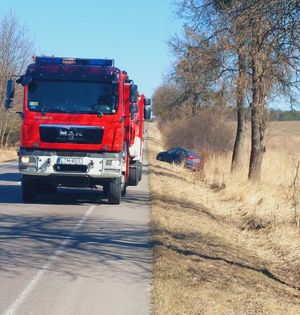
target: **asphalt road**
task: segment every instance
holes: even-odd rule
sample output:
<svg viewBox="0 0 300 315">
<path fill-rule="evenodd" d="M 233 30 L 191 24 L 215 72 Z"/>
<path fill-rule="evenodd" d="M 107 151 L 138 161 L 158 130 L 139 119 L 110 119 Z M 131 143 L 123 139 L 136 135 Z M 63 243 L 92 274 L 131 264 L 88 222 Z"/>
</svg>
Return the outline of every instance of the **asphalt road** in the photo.
<svg viewBox="0 0 300 315">
<path fill-rule="evenodd" d="M 119 206 L 108 205 L 98 190 L 59 189 L 57 193 L 52 195 L 41 195 L 35 204 L 23 204 L 21 200 L 20 183 L 16 163 L 1 163 L 0 168 L 0 314 L 8 315 L 19 314 L 54 315 L 59 314 L 68 315 L 84 314 L 125 315 L 147 315 L 151 314 L 149 294 L 152 272 L 152 252 L 149 225 L 149 208 L 148 181 L 146 171 L 138 187 L 128 187 L 128 193 Z"/>
</svg>

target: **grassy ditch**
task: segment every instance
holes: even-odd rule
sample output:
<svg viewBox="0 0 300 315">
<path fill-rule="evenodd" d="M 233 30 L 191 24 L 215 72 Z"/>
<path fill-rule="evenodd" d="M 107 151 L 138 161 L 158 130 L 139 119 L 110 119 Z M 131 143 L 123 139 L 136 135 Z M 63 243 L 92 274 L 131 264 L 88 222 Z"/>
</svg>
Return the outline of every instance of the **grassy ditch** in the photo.
<svg viewBox="0 0 300 315">
<path fill-rule="evenodd" d="M 281 155 L 279 150 L 266 157 L 264 167 L 265 174 L 269 174 L 266 182 L 255 186 L 250 186 L 242 175 L 229 176 L 230 163 L 227 156 L 212 156 L 207 163 L 203 174 L 194 174 L 184 169 L 155 160 L 156 155 L 163 147 L 161 136 L 155 124 L 148 124 L 148 148 L 150 168 L 150 178 L 152 221 L 155 260 L 154 266 L 153 303 L 154 315 L 233 314 L 300 314 L 300 266 L 299 227 L 297 227 L 297 182 L 293 187 L 295 156 Z M 282 170 L 290 170 L 291 176 L 279 176 Z M 275 163 L 271 158 L 272 154 L 283 159 Z M 273 169 L 273 175 L 268 173 Z"/>
</svg>

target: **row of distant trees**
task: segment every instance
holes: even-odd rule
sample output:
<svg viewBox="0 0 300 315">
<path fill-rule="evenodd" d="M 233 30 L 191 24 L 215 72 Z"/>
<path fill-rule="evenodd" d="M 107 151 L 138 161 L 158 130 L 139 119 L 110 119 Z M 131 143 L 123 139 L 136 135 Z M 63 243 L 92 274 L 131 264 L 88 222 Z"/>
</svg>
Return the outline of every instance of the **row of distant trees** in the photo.
<svg viewBox="0 0 300 315">
<path fill-rule="evenodd" d="M 196 115 L 204 109 L 215 107 L 234 106 L 236 110 L 237 127 L 232 156 L 232 173 L 241 168 L 244 153 L 245 123 L 247 109 L 250 108 L 251 122 L 251 151 L 248 178 L 254 181 L 260 180 L 262 163 L 266 140 L 265 132 L 269 115 L 267 109 L 268 105 L 276 97 L 285 98 L 291 101 L 292 106 L 299 88 L 300 36 L 300 0 L 177 0 L 175 4 L 177 16 L 183 20 L 183 32 L 174 36 L 169 43 L 176 60 L 170 75 L 164 85 L 158 88 L 154 96 L 154 109 L 156 114 L 164 119 L 173 119 L 179 111 L 183 112 L 187 120 Z"/>
<path fill-rule="evenodd" d="M 282 121 L 295 121 L 300 120 L 300 111 L 295 110 L 291 110 L 285 111 L 277 109 L 278 110 L 276 110 L 272 109 L 274 110 L 270 110 L 271 117 L 273 120 Z"/>
<path fill-rule="evenodd" d="M 19 141 L 20 121 L 19 116 L 12 112 L 6 111 L 4 107 L 6 87 L 6 81 L 13 75 L 22 74 L 32 55 L 34 50 L 34 45 L 25 26 L 21 23 L 19 21 L 13 12 L 0 17 L 0 149 L 15 145 Z M 17 89 L 15 97 L 16 109 L 21 109 L 22 99 L 21 90 Z"/>
</svg>

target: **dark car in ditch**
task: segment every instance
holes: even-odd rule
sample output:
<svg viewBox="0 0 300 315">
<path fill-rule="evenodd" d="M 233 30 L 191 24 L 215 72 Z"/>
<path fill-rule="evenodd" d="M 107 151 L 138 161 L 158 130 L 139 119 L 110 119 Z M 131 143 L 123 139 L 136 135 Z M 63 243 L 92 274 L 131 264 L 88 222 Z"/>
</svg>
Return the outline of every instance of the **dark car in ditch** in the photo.
<svg viewBox="0 0 300 315">
<path fill-rule="evenodd" d="M 203 166 L 203 161 L 201 156 L 197 153 L 191 150 L 183 148 L 176 147 L 170 149 L 166 151 L 159 152 L 156 158 L 157 160 L 166 162 L 171 163 L 178 164 L 178 165 L 182 164 L 187 168 L 193 171 L 200 170 Z"/>
</svg>

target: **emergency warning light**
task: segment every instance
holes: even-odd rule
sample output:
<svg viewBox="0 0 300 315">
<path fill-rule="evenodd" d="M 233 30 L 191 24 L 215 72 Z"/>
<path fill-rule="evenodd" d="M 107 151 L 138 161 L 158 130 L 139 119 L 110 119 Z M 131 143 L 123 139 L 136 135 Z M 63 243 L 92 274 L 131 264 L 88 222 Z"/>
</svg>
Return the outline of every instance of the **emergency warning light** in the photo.
<svg viewBox="0 0 300 315">
<path fill-rule="evenodd" d="M 35 63 L 41 65 L 51 64 L 55 64 L 60 65 L 58 64 L 67 65 L 79 65 L 100 66 L 114 66 L 114 60 L 112 59 L 88 59 L 78 58 L 58 57 L 52 57 L 36 56 L 35 58 L 34 56 Z"/>
</svg>

